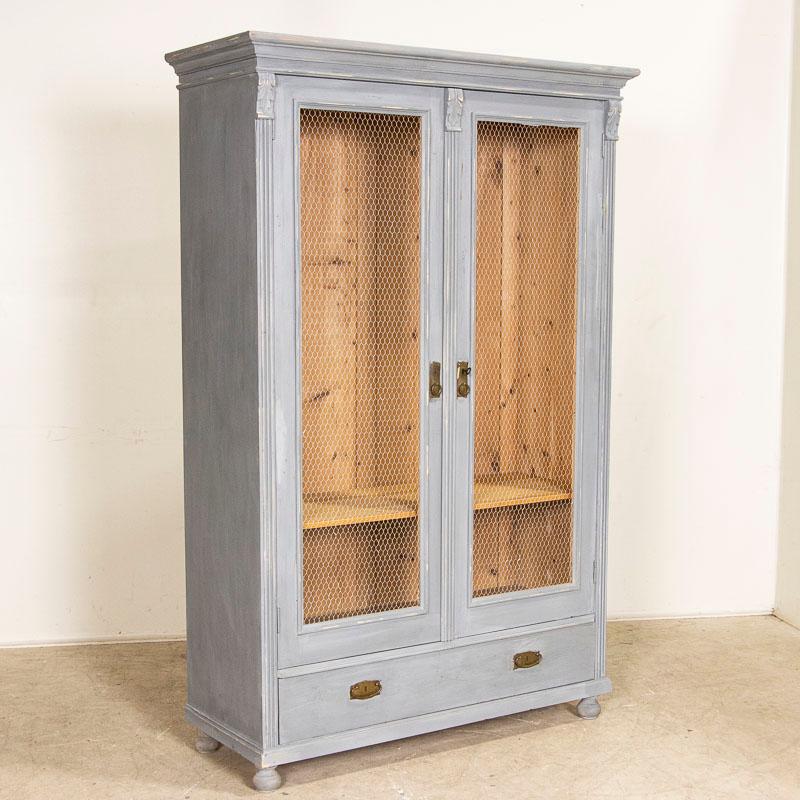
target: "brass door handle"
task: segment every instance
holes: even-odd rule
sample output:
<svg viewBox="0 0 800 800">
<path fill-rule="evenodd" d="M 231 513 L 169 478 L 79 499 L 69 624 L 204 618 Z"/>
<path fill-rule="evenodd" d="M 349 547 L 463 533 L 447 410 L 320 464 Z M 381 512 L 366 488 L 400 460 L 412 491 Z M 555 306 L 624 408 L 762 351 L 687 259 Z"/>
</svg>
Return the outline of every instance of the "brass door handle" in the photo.
<svg viewBox="0 0 800 800">
<path fill-rule="evenodd" d="M 441 362 L 435 361 L 430 363 L 429 374 L 429 392 L 431 398 L 440 398 L 442 393 L 441 374 Z"/>
<path fill-rule="evenodd" d="M 472 370 L 467 361 L 459 361 L 457 364 L 457 374 L 456 378 L 457 388 L 457 396 L 461 398 L 465 398 L 469 395 L 470 387 L 468 377 Z"/>
</svg>

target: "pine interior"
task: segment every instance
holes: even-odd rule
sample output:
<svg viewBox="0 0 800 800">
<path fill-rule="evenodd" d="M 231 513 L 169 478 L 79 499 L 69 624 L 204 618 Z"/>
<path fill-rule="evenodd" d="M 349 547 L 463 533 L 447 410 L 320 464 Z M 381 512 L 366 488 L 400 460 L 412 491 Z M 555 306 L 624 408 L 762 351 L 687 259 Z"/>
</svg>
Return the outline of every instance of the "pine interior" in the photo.
<svg viewBox="0 0 800 800">
<path fill-rule="evenodd" d="M 475 424 L 475 501 L 473 543 L 473 595 L 480 596 L 565 583 L 571 581 L 572 537 L 571 510 L 574 430 L 576 287 L 579 181 L 579 129 L 479 120 L 477 128 L 476 281 Z"/>
<path fill-rule="evenodd" d="M 420 118 L 411 116 L 314 109 L 300 110 L 300 220 L 302 284 L 302 351 L 304 614 L 307 623 L 419 605 L 419 539 L 417 522 L 419 469 L 419 417 Z"/>
</svg>

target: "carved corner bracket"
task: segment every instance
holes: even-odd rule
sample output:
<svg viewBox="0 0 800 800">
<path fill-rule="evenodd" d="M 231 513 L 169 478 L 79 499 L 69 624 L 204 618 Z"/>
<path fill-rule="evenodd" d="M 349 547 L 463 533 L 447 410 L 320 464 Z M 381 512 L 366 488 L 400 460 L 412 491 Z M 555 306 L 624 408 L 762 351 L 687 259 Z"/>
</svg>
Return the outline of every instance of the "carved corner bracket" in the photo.
<svg viewBox="0 0 800 800">
<path fill-rule="evenodd" d="M 607 140 L 612 141 L 618 141 L 618 137 L 621 108 L 621 100 L 617 99 L 611 99 L 606 101 L 606 112 L 604 133 Z"/>
<path fill-rule="evenodd" d="M 263 119 L 274 119 L 275 113 L 275 75 L 271 73 L 259 73 L 258 80 L 256 107 L 256 117 Z"/>
<path fill-rule="evenodd" d="M 461 124 L 464 101 L 464 92 L 460 89 L 448 88 L 447 95 L 445 129 L 449 131 L 461 131 Z"/>
</svg>

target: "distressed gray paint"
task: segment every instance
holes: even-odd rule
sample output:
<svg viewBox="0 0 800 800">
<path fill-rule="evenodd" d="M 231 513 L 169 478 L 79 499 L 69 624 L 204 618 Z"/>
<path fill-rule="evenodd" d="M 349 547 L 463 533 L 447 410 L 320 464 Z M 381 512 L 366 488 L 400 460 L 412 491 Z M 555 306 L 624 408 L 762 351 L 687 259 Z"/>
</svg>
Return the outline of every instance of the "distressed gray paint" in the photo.
<svg viewBox="0 0 800 800">
<path fill-rule="evenodd" d="M 447 101 L 445 127 L 446 131 L 461 131 L 461 123 L 463 111 L 464 99 L 464 91 L 460 89 L 447 88 Z"/>
<path fill-rule="evenodd" d="M 530 636 L 577 625 L 594 624 L 594 614 L 588 614 L 577 617 L 537 624 L 499 630 L 467 637 L 453 638 L 397 649 L 392 649 L 351 657 L 278 669 L 278 678 L 325 672 L 329 670 L 361 664 L 395 659 L 399 657 L 473 646 L 484 642 L 496 641 L 517 636 Z"/>
<path fill-rule="evenodd" d="M 535 634 L 412 656 L 400 655 L 392 660 L 362 664 L 280 680 L 280 739 L 284 744 L 505 697 L 593 679 L 595 632 L 592 623 Z M 381 680 L 381 694 L 368 700 L 350 700 L 349 686 L 362 680 Z M 513 669 L 513 655 L 527 651 L 540 651 L 543 658 L 538 666 L 525 669 Z"/>
<path fill-rule="evenodd" d="M 275 749 L 260 750 L 251 743 L 238 736 L 215 721 L 191 708 L 187 708 L 186 720 L 203 729 L 210 730 L 221 743 L 235 750 L 258 766 L 282 764 L 444 729 L 487 719 L 605 694 L 611 691 L 611 683 L 606 677 L 503 698 L 399 720 L 280 746 Z"/>
<path fill-rule="evenodd" d="M 187 602 L 189 690 L 186 716 L 206 734 L 266 769 L 257 783 L 277 785 L 273 765 L 559 702 L 593 697 L 611 689 L 604 672 L 605 593 L 611 280 L 614 155 L 620 111 L 619 91 L 637 70 L 247 33 L 167 55 L 180 78 Z M 296 121 L 298 103 L 422 115 L 426 129 L 424 226 L 421 384 L 425 385 L 428 360 L 442 360 L 445 394 L 436 404 L 421 397 L 421 438 L 428 456 L 423 468 L 423 601 L 419 609 L 319 626 L 303 626 L 299 611 L 299 466 Z M 472 349 L 472 127 L 477 116 L 582 125 L 584 132 L 577 462 L 580 466 L 576 584 L 554 590 L 475 602 L 468 597 L 470 501 L 470 411 L 449 392 L 455 361 Z M 341 682 L 367 669 L 432 687 L 406 700 L 387 691 L 363 722 L 337 706 Z M 556 655 L 504 697 L 491 657 L 505 656 L 521 642 L 547 644 Z M 303 705 L 309 691 L 323 710 L 321 728 L 314 734 Z M 469 665 L 457 687 L 442 694 L 432 688 L 460 664 Z M 596 710 L 588 700 L 577 713 Z"/>
<path fill-rule="evenodd" d="M 261 557 L 262 588 L 260 595 L 262 684 L 261 689 L 262 723 L 262 741 L 272 747 L 278 744 L 278 720 L 277 673 L 278 651 L 275 633 L 278 627 L 276 580 L 277 565 L 275 476 L 276 472 L 274 376 L 274 338 L 270 333 L 274 312 L 268 300 L 274 296 L 274 234 L 272 224 L 274 205 L 273 119 L 268 117 L 255 119 L 257 195 L 256 199 L 257 243 L 256 256 L 258 315 L 259 423 L 258 438 L 259 448 L 260 528 L 259 545 Z M 258 91 L 263 93 L 265 84 L 270 94 L 274 89 L 274 76 L 269 75 L 265 83 L 259 75 Z M 257 97 L 257 111 L 265 108 L 262 97 Z"/>
<path fill-rule="evenodd" d="M 422 48 L 416 48 L 257 32 L 244 32 L 233 36 L 170 53 L 166 57 L 179 75 L 181 86 L 226 79 L 255 71 L 273 71 L 280 74 L 356 79 L 546 95 L 599 98 L 616 98 L 626 82 L 640 73 L 638 69 L 550 61 Z"/>
<path fill-rule="evenodd" d="M 606 106 L 606 119 L 602 152 L 603 182 L 603 199 L 600 258 L 598 264 L 598 286 L 597 290 L 599 320 L 598 343 L 599 356 L 597 410 L 598 486 L 597 496 L 596 571 L 598 578 L 595 589 L 595 605 L 598 622 L 596 678 L 605 674 L 606 581 L 607 569 L 609 438 L 610 416 L 611 339 L 612 317 L 614 180 L 616 145 L 621 108 L 620 101 L 607 101 Z"/>
<path fill-rule="evenodd" d="M 595 719 L 599 716 L 601 709 L 599 702 L 595 696 L 590 696 L 582 699 L 576 706 L 576 714 L 581 718 L 590 720 Z"/>
<path fill-rule="evenodd" d="M 181 93 L 181 187 L 184 452 L 189 703 L 200 703 L 205 711 L 251 737 L 261 739 L 262 715 L 260 704 L 262 673 L 261 631 L 260 506 L 258 428 L 259 415 L 258 292 L 256 269 L 256 182 L 253 114 L 256 77 L 202 87 Z"/>
<path fill-rule="evenodd" d="M 276 81 L 274 73 L 259 73 L 258 80 L 258 87 L 256 111 L 256 117 L 263 119 L 274 119 L 274 110 Z"/>
</svg>

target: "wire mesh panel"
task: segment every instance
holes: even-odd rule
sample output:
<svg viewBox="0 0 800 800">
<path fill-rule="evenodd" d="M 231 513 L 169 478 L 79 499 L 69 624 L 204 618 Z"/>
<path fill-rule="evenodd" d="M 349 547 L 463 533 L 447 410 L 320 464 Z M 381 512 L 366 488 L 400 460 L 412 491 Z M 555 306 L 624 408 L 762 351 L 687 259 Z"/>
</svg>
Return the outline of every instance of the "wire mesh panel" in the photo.
<svg viewBox="0 0 800 800">
<path fill-rule="evenodd" d="M 477 122 L 476 209 L 476 263 L 475 408 L 473 547 L 473 596 L 477 597 L 569 583 L 572 578 L 572 500 L 575 399 L 576 291 L 578 232 L 580 129 L 490 121 Z"/>
<path fill-rule="evenodd" d="M 419 438 L 421 122 L 420 117 L 305 108 L 300 111 L 300 220 L 302 335 L 303 586 L 305 623 L 417 606 L 420 600 L 418 507 L 419 487 Z"/>
</svg>

